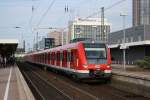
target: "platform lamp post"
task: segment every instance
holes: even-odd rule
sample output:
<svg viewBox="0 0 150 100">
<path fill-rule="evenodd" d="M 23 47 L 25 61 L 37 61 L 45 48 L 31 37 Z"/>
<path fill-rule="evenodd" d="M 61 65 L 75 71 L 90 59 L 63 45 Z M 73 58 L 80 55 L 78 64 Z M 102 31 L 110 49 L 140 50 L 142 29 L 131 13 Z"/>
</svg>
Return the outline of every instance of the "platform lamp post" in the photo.
<svg viewBox="0 0 150 100">
<path fill-rule="evenodd" d="M 125 24 L 125 19 L 127 15 L 126 13 L 121 13 L 120 16 L 122 16 L 123 20 L 123 48 L 122 46 L 123 52 L 123 67 L 125 71 L 126 69 L 126 48 L 125 44 L 126 40 L 125 33 L 125 28 L 126 22 Z"/>
<path fill-rule="evenodd" d="M 23 38 L 23 34 L 21 32 L 21 38 L 23 45 L 24 53 L 25 51 L 25 40 Z M 12 28 L 19 29 L 25 29 L 19 26 L 15 26 L 15 27 Z"/>
</svg>

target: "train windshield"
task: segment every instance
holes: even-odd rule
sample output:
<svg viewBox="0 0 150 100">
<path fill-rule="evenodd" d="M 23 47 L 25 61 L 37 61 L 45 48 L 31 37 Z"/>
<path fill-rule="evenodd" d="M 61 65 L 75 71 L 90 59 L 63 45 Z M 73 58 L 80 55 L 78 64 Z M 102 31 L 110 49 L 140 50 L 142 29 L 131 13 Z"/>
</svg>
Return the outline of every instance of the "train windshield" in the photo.
<svg viewBox="0 0 150 100">
<path fill-rule="evenodd" d="M 106 63 L 107 59 L 107 57 L 105 45 L 101 45 L 101 47 L 99 43 L 99 46 L 94 44 L 96 46 L 93 46 L 93 45 L 87 48 L 86 46 L 85 51 L 85 52 L 88 64 L 102 64 Z"/>
</svg>

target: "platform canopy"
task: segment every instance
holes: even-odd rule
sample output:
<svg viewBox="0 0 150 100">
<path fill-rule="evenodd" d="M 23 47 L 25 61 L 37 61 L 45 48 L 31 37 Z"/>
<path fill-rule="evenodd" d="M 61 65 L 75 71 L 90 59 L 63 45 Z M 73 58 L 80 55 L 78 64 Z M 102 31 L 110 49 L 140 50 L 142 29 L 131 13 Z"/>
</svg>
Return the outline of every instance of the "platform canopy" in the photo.
<svg viewBox="0 0 150 100">
<path fill-rule="evenodd" d="M 0 55 L 4 57 L 8 57 L 15 53 L 17 47 L 19 42 L 17 41 L 19 40 L 13 39 L 0 39 Z"/>
</svg>

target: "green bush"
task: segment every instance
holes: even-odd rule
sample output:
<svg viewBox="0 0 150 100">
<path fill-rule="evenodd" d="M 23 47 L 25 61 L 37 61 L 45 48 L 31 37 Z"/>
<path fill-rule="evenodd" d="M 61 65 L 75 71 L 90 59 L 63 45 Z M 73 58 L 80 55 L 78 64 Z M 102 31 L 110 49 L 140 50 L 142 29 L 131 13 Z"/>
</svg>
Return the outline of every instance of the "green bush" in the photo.
<svg viewBox="0 0 150 100">
<path fill-rule="evenodd" d="M 150 68 L 150 57 L 146 57 L 142 60 L 137 60 L 135 63 L 136 65 L 142 68 Z"/>
</svg>

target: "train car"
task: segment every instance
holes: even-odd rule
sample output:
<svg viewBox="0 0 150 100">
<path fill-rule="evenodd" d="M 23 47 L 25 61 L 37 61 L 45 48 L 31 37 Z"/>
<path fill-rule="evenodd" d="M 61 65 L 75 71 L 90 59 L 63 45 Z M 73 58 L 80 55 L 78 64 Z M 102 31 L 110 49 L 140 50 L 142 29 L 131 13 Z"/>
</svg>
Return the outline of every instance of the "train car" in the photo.
<svg viewBox="0 0 150 100">
<path fill-rule="evenodd" d="M 26 61 L 46 66 L 60 71 L 64 72 L 69 75 L 70 75 L 75 78 L 82 79 L 110 79 L 111 77 L 111 70 L 112 70 L 110 66 L 111 63 L 110 50 L 106 45 L 105 43 L 93 42 L 94 41 L 90 42 L 87 41 L 83 42 L 83 41 L 81 42 L 72 43 L 65 45 L 61 46 L 50 49 L 45 50 L 33 53 L 27 54 L 25 57 Z"/>
</svg>

